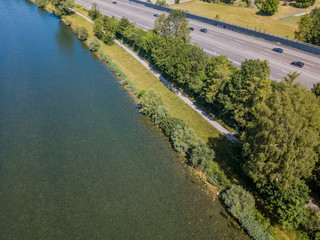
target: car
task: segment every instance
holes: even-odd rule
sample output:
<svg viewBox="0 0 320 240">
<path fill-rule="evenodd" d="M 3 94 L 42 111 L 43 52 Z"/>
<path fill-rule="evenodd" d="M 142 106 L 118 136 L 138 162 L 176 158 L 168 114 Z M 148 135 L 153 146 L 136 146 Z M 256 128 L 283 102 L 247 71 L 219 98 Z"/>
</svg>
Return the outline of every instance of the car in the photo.
<svg viewBox="0 0 320 240">
<path fill-rule="evenodd" d="M 302 68 L 304 65 L 304 63 L 299 61 L 298 61 L 291 62 L 291 65 L 296 66 Z"/>
<path fill-rule="evenodd" d="M 272 51 L 280 53 L 283 53 L 283 49 L 279 48 L 273 48 Z"/>
<path fill-rule="evenodd" d="M 190 30 L 193 31 L 194 31 L 194 27 L 190 27 Z"/>
<path fill-rule="evenodd" d="M 205 28 L 200 29 L 201 32 L 207 33 L 207 29 Z"/>
<path fill-rule="evenodd" d="M 155 14 L 152 16 L 156 17 L 159 17 L 159 14 Z"/>
<path fill-rule="evenodd" d="M 111 3 L 116 4 L 117 4 L 117 1 L 114 1 Z"/>
</svg>

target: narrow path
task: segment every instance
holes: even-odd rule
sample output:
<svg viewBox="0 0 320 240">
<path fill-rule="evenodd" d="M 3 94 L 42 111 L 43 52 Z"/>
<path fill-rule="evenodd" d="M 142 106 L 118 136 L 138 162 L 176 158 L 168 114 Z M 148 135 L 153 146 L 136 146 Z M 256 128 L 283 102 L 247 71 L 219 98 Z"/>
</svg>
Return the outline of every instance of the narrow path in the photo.
<svg viewBox="0 0 320 240">
<path fill-rule="evenodd" d="M 160 74 L 151 66 L 131 50 L 120 42 L 114 38 L 114 42 L 120 46 L 132 56 L 137 60 L 155 76 L 172 91 L 181 99 L 199 114 L 214 127 L 221 133 L 229 140 L 232 142 L 238 142 L 239 140 L 232 134 L 215 120 L 212 117 L 202 110 L 196 105 L 186 96 L 182 93 Z M 81 16 L 87 20 L 92 23 L 94 23 L 92 20 L 80 13 L 72 9 L 72 11 Z"/>
</svg>

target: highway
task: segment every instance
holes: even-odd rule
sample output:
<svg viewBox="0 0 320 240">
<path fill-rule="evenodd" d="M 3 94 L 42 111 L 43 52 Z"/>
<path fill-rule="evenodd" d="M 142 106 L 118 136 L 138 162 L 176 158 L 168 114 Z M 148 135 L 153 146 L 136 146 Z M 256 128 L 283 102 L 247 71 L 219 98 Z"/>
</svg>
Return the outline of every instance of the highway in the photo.
<svg viewBox="0 0 320 240">
<path fill-rule="evenodd" d="M 240 67 L 241 62 L 247 59 L 255 59 L 268 60 L 271 70 L 271 79 L 279 81 L 290 72 L 298 71 L 301 74 L 298 79 L 302 84 L 311 89 L 313 84 L 320 81 L 320 56 L 319 56 L 296 49 L 272 42 L 231 31 L 222 27 L 210 25 L 202 22 L 189 19 L 189 25 L 195 28 L 191 35 L 191 43 L 195 43 L 202 48 L 208 54 L 212 56 L 217 55 L 226 55 L 236 66 Z M 116 5 L 111 2 L 114 0 L 75 0 L 75 2 L 91 9 L 92 2 L 97 2 L 98 7 L 102 13 L 119 19 L 123 17 L 127 18 L 138 26 L 146 30 L 153 29 L 155 19 L 154 14 L 162 14 L 164 12 L 143 6 L 143 5 L 131 2 L 127 0 L 118 0 Z M 301 68 L 290 65 L 291 61 L 302 61 L 305 65 Z M 277 46 L 283 49 L 284 53 L 276 53 L 271 50 Z M 205 33 L 198 31 L 202 28 L 207 28 L 209 32 Z"/>
</svg>

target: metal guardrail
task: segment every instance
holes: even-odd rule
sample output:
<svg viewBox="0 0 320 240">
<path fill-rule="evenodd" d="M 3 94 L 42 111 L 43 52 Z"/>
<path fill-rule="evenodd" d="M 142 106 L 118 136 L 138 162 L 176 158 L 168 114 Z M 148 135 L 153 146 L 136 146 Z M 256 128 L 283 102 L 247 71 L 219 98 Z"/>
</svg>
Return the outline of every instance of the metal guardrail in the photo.
<svg viewBox="0 0 320 240">
<path fill-rule="evenodd" d="M 290 39 L 275 35 L 248 28 L 234 24 L 228 23 L 220 20 L 208 18 L 203 16 L 201 16 L 187 12 L 185 12 L 187 18 L 196 20 L 204 22 L 208 24 L 218 26 L 222 26 L 230 30 L 242 33 L 256 37 L 279 43 L 292 47 L 320 55 L 320 46 L 315 45 L 303 42 L 296 40 Z M 157 5 L 151 3 L 138 0 L 129 0 L 129 1 L 144 5 L 144 6 L 167 12 L 169 13 L 172 9 L 168 7 Z"/>
</svg>

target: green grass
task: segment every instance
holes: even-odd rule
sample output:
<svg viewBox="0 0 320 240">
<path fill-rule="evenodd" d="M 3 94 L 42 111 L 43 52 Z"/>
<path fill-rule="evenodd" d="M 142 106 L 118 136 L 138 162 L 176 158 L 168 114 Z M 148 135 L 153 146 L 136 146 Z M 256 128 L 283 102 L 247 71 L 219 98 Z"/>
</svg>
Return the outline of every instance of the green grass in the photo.
<svg viewBox="0 0 320 240">
<path fill-rule="evenodd" d="M 309 11 L 311 9 L 301 9 L 293 7 L 293 2 L 285 6 L 283 1 L 280 1 L 279 7 L 279 11 L 275 15 L 271 16 L 265 16 L 258 14 L 259 10 L 252 8 L 243 7 L 224 4 L 217 4 L 204 2 L 200 0 L 191 0 L 193 1 L 173 5 L 170 7 L 185 10 L 189 12 L 208 17 L 213 18 L 218 14 L 220 15 L 220 19 L 224 21 L 243 26 L 262 31 L 277 35 L 293 38 L 294 36 L 294 32 L 297 28 L 297 21 L 282 21 L 282 19 L 300 13 Z M 318 0 L 315 5 L 319 5 L 320 1 Z"/>
</svg>

